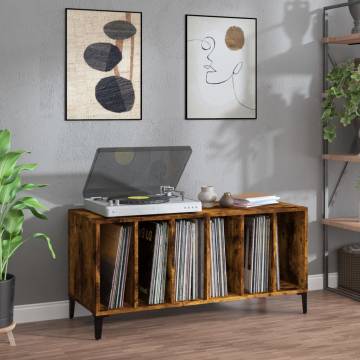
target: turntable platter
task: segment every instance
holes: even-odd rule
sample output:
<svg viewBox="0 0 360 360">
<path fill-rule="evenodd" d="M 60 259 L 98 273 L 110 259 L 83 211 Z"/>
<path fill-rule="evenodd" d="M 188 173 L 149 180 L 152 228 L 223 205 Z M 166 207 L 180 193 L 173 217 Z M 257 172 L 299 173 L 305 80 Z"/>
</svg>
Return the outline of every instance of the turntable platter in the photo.
<svg viewBox="0 0 360 360">
<path fill-rule="evenodd" d="M 118 204 L 137 205 L 152 204 L 156 204 L 169 202 L 169 197 L 166 195 L 145 195 L 143 196 L 132 196 L 116 198 L 110 198 L 107 200 L 111 201 L 115 201 L 120 203 Z"/>
</svg>

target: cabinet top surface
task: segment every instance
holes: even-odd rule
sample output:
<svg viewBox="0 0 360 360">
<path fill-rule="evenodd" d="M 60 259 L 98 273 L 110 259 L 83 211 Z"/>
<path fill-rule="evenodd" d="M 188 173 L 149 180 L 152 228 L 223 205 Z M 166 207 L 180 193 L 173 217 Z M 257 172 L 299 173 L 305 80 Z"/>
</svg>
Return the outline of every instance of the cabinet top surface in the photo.
<svg viewBox="0 0 360 360">
<path fill-rule="evenodd" d="M 183 219 L 199 218 L 223 216 L 238 216 L 245 215 L 268 214 L 282 212 L 292 212 L 307 211 L 307 207 L 281 202 L 278 204 L 262 206 L 247 209 L 243 208 L 223 208 L 218 206 L 208 209 L 204 209 L 200 212 L 190 213 L 162 214 L 141 216 L 128 216 L 107 218 L 82 208 L 70 209 L 68 214 L 76 214 L 86 218 L 89 220 L 103 223 L 121 221 L 121 222 L 130 221 L 143 221 L 160 220 Z"/>
</svg>

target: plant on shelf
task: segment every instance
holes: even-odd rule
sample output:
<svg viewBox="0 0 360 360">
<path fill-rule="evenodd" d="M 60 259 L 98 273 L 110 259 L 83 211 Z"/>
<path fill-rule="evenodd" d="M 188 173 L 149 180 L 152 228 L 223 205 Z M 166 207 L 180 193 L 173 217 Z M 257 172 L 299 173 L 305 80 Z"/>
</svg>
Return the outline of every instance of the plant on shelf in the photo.
<svg viewBox="0 0 360 360">
<path fill-rule="evenodd" d="M 338 122 L 344 126 L 347 126 L 360 117 L 360 65 L 353 61 L 349 62 L 346 62 L 336 66 L 330 71 L 326 77 L 329 86 L 324 95 L 323 104 L 322 120 L 323 128 L 323 138 L 331 143 L 336 137 L 336 127 Z"/>
<path fill-rule="evenodd" d="M 45 241 L 52 257 L 56 258 L 50 239 L 45 233 L 36 233 L 28 238 L 23 238 L 23 231 L 24 215 L 25 211 L 29 211 L 38 218 L 43 219 L 47 219 L 43 212 L 47 209 L 37 199 L 31 196 L 20 196 L 24 192 L 46 186 L 46 185 L 27 183 L 22 183 L 21 175 L 23 171 L 32 170 L 36 168 L 37 164 L 32 163 L 18 164 L 18 160 L 27 152 L 21 150 L 15 151 L 11 151 L 10 147 L 11 141 L 11 133 L 7 130 L 0 130 L 0 328 L 11 324 L 13 319 L 15 279 L 14 275 L 8 273 L 8 265 L 11 258 L 20 247 L 31 238 L 40 239 Z"/>
</svg>

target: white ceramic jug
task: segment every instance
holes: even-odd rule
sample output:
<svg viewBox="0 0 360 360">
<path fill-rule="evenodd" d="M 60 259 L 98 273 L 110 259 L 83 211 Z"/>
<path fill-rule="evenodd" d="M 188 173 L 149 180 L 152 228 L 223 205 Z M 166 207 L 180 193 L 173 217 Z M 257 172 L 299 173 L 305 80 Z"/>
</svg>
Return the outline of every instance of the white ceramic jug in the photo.
<svg viewBox="0 0 360 360">
<path fill-rule="evenodd" d="M 198 195 L 198 199 L 202 202 L 202 206 L 205 208 L 210 208 L 214 206 L 217 199 L 217 195 L 213 186 L 202 186 L 201 189 L 200 193 Z"/>
</svg>

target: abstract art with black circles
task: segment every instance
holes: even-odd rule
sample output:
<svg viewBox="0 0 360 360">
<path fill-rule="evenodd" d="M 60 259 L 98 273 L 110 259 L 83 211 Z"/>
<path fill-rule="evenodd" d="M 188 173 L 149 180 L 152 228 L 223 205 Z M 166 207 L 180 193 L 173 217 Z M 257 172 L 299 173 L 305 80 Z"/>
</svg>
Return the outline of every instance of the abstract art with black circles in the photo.
<svg viewBox="0 0 360 360">
<path fill-rule="evenodd" d="M 72 9 L 66 9 L 66 120 L 142 120 L 141 89 L 141 13 L 100 10 Z"/>
<path fill-rule="evenodd" d="M 122 77 L 111 76 L 101 79 L 96 87 L 95 95 L 98 102 L 106 109 L 115 112 L 119 112 L 130 111 L 133 106 L 135 98 L 134 90 L 131 81 Z"/>
<path fill-rule="evenodd" d="M 114 21 L 110 22 L 104 26 L 104 31 L 106 35 L 112 39 L 117 40 L 121 39 L 123 40 L 127 39 L 131 37 L 136 34 L 136 30 L 135 26 L 130 23 L 126 21 Z"/>
<path fill-rule="evenodd" d="M 84 58 L 88 65 L 95 69 L 102 71 L 108 71 L 113 69 L 122 59 L 123 41 L 135 35 L 136 29 L 130 22 L 131 14 L 128 21 L 115 21 L 105 24 L 103 30 L 110 38 L 116 40 L 116 47 L 110 43 L 95 43 L 88 46 L 84 53 Z M 107 77 L 100 80 L 97 85 L 95 91 L 95 95 L 98 102 L 106 109 L 113 112 L 119 113 L 131 110 L 134 104 L 135 98 L 134 88 L 131 81 L 119 76 L 119 70 L 115 76 Z"/>
<path fill-rule="evenodd" d="M 101 71 L 109 71 L 113 69 L 120 62 L 122 58 L 122 54 L 119 48 L 109 43 L 96 43 L 89 45 L 86 49 L 84 53 L 84 58 L 87 64 L 94 69 Z"/>
</svg>

